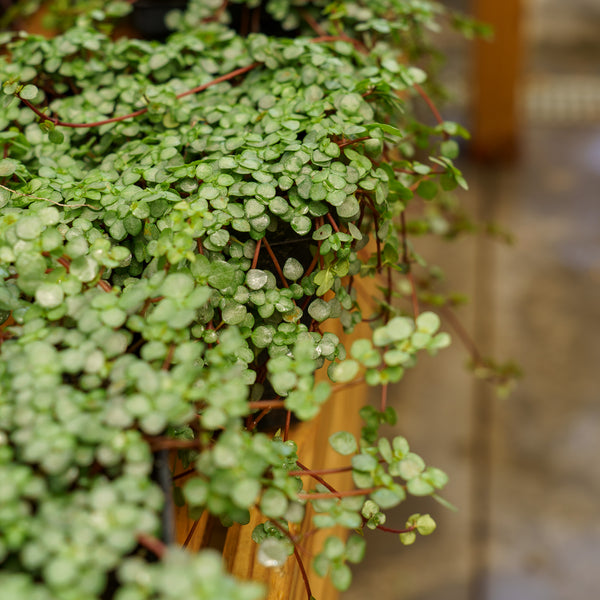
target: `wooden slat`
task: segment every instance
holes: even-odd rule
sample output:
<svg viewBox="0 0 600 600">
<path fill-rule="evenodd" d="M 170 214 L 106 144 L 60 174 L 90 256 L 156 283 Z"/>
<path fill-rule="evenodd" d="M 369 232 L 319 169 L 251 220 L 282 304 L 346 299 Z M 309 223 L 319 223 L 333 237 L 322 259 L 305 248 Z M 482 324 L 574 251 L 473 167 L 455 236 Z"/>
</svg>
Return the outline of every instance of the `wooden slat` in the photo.
<svg viewBox="0 0 600 600">
<path fill-rule="evenodd" d="M 494 27 L 494 37 L 492 41 L 478 40 L 475 45 L 475 57 L 472 102 L 473 123 L 471 127 L 473 135 L 472 142 L 472 151 L 475 157 L 484 160 L 509 159 L 516 155 L 518 148 L 519 121 L 517 107 L 517 89 L 522 61 L 521 16 L 521 0 L 474 0 L 473 9 L 476 18 Z"/>
</svg>

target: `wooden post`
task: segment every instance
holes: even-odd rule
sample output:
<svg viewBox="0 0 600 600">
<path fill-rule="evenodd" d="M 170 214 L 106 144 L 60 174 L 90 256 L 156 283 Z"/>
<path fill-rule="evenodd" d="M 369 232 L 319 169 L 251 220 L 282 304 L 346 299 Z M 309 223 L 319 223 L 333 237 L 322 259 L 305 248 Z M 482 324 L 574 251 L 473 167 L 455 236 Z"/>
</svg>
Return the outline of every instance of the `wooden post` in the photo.
<svg viewBox="0 0 600 600">
<path fill-rule="evenodd" d="M 518 151 L 518 133 L 517 88 L 522 60 L 521 19 L 521 0 L 474 0 L 473 13 L 477 19 L 492 26 L 495 32 L 492 41 L 478 40 L 475 44 L 474 76 L 472 98 L 472 151 L 475 157 L 484 160 L 512 159 Z"/>
</svg>

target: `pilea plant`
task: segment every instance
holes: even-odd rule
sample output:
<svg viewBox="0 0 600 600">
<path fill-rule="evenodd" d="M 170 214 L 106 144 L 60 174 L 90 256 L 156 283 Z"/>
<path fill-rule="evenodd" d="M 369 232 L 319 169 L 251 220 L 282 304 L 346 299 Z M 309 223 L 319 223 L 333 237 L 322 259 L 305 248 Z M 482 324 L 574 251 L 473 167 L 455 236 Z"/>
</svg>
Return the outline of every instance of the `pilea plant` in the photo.
<svg viewBox="0 0 600 600">
<path fill-rule="evenodd" d="M 452 300 L 433 293 L 433 272 L 416 252 L 408 236 L 433 232 L 452 237 L 466 221 L 446 192 L 465 183 L 454 163 L 464 129 L 442 119 L 426 91 L 427 31 L 435 31 L 439 19 L 459 20 L 436 3 L 423 0 L 248 2 L 224 3 L 204 0 L 167 16 L 172 32 L 164 42 L 110 37 L 111 18 L 126 14 L 131 2 L 69 14 L 69 28 L 52 39 L 20 33 L 4 33 L 0 69 L 4 96 L 0 122 L 0 318 L 1 322 L 0 412 L 0 590 L 10 600 L 254 599 L 263 596 L 262 586 L 228 577 L 212 550 L 192 555 L 175 547 L 163 513 L 172 484 L 155 457 L 172 448 L 195 475 L 174 492 L 197 515 L 206 510 L 227 525 L 248 522 L 250 511 L 261 511 L 265 520 L 253 533 L 262 563 L 276 567 L 292 557 L 306 573 L 293 524 L 303 521 L 307 502 L 314 506 L 313 527 L 358 530 L 346 540 L 332 534 L 314 559 L 313 568 L 343 590 L 351 583 L 349 563 L 361 561 L 364 551 L 363 527 L 396 533 L 406 545 L 436 529 L 432 517 L 415 513 L 399 528 L 385 526 L 385 510 L 400 504 L 407 495 L 436 495 L 448 478 L 411 451 L 405 437 L 381 438 L 379 428 L 397 417 L 386 401 L 387 385 L 398 381 L 422 351 L 433 353 L 449 344 L 436 313 L 419 309 L 423 302 L 447 307 Z M 382 390 L 380 405 L 360 410 L 365 424 L 359 439 L 336 424 L 325 434 L 336 451 L 346 456 L 355 487 L 339 491 L 303 462 L 293 438 L 293 418 L 311 420 L 331 394 L 332 384 L 314 378 L 322 367 L 338 388 L 363 379 Z M 365 319 L 373 326 L 372 337 L 354 340 L 348 348 L 323 326 L 335 318 L 349 331 Z M 364 315 L 355 291 L 366 280 L 378 297 L 374 312 Z M 259 31 L 266 14 L 278 36 Z"/>
</svg>

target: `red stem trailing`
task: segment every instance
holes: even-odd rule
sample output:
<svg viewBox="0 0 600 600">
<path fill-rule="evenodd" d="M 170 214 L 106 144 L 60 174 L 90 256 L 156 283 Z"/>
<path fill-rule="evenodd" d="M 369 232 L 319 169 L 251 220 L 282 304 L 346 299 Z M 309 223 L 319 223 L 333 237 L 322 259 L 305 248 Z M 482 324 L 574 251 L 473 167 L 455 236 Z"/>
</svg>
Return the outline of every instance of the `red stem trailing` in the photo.
<svg viewBox="0 0 600 600">
<path fill-rule="evenodd" d="M 359 138 L 348 140 L 347 140 L 340 142 L 336 142 L 339 148 L 342 148 L 346 146 L 355 144 L 370 139 L 370 136 L 364 136 Z"/>
<path fill-rule="evenodd" d="M 320 254 L 320 249 L 317 249 L 317 250 L 309 267 L 304 275 L 304 277 L 308 277 L 312 272 L 315 268 L 319 260 Z"/>
<path fill-rule="evenodd" d="M 295 544 L 293 549 L 295 558 L 301 573 L 307 594 L 308 600 L 312 600 L 313 597 L 308 576 L 304 565 L 299 553 L 298 549 Z"/>
<path fill-rule="evenodd" d="M 171 344 L 168 349 L 167 354 L 161 367 L 162 370 L 169 370 L 173 357 L 175 350 L 175 344 Z"/>
<path fill-rule="evenodd" d="M 333 474 L 351 471 L 353 466 L 346 466 L 346 467 L 312 470 L 306 469 L 293 471 L 289 471 L 287 475 L 300 477 L 305 476 L 311 476 Z"/>
<path fill-rule="evenodd" d="M 137 535 L 137 540 L 140 545 L 154 553 L 159 559 L 163 557 L 167 549 L 167 547 L 163 542 L 156 538 L 147 534 L 141 533 Z"/>
<path fill-rule="evenodd" d="M 259 413 L 257 417 L 250 422 L 249 420 L 248 431 L 253 431 L 261 420 L 273 409 L 269 408 L 265 408 Z"/>
<path fill-rule="evenodd" d="M 328 219 L 330 222 L 335 232 L 339 234 L 340 230 L 335 220 L 332 215 L 328 212 L 327 215 Z"/>
<path fill-rule="evenodd" d="M 314 477 L 317 475 L 321 475 L 334 474 L 346 472 L 353 470 L 352 466 L 324 469 L 311 470 L 303 466 L 298 460 L 297 462 L 298 466 L 301 466 L 302 470 L 293 471 L 289 471 L 287 475 L 294 476 L 309 476 Z M 384 459 L 380 459 L 379 462 L 384 464 L 385 460 Z M 335 493 L 335 489 L 331 488 L 331 491 Z"/>
<path fill-rule="evenodd" d="M 322 35 L 318 37 L 310 39 L 310 42 L 315 43 L 331 42 L 340 41 L 346 42 L 352 44 L 357 51 L 364 54 L 368 54 L 368 49 L 360 41 L 345 34 L 338 35 Z"/>
<path fill-rule="evenodd" d="M 361 378 L 356 379 L 346 383 L 343 383 L 332 386 L 331 390 L 333 394 L 334 394 L 344 389 L 357 385 L 363 384 L 365 380 L 361 376 Z M 363 323 L 367 320 L 363 319 Z"/>
<path fill-rule="evenodd" d="M 464 328 L 460 320 L 456 316 L 453 310 L 447 307 L 442 307 L 438 310 L 443 313 L 445 319 L 450 322 L 451 327 L 453 328 L 471 356 L 472 359 L 475 364 L 486 366 L 486 362 L 483 358 L 475 343 Z"/>
<path fill-rule="evenodd" d="M 380 412 L 384 412 L 385 411 L 387 406 L 388 384 L 386 383 L 381 386 L 380 408 Z"/>
<path fill-rule="evenodd" d="M 285 288 L 289 288 L 289 285 L 284 275 L 280 265 L 273 251 L 265 236 L 263 240 L 267 251 L 281 280 Z"/>
<path fill-rule="evenodd" d="M 397 172 L 414 176 L 421 176 L 423 175 L 414 170 L 401 168 L 394 168 L 394 171 Z M 424 180 L 432 176 L 439 175 L 443 175 L 446 171 L 433 169 L 422 179 Z"/>
<path fill-rule="evenodd" d="M 308 576 L 302 560 L 299 553 L 298 548 L 298 544 L 294 536 L 280 524 L 276 520 L 270 521 L 282 534 L 288 538 L 293 545 L 293 550 L 295 558 L 301 572 L 304 584 L 307 594 L 308 600 L 313 600 L 312 593 Z"/>
<path fill-rule="evenodd" d="M 332 36 L 328 36 L 327 32 L 312 16 L 308 11 L 301 11 L 302 16 L 306 22 L 319 36 L 326 37 L 334 37 Z"/>
<path fill-rule="evenodd" d="M 414 83 L 413 86 L 426 103 L 430 109 L 436 120 L 439 125 L 443 124 L 443 119 L 439 111 L 429 96 L 425 91 L 418 83 Z M 448 139 L 448 134 L 444 132 L 444 139 Z"/>
<path fill-rule="evenodd" d="M 56 117 L 50 117 L 41 111 L 29 101 L 23 98 L 18 93 L 15 95 L 43 121 L 48 121 L 57 126 L 72 128 L 89 128 L 96 127 L 137 117 L 149 111 L 148 106 L 128 114 L 99 121 L 90 123 L 73 123 L 61 121 Z M 245 67 L 241 67 L 201 85 L 176 95 L 177 100 L 189 95 L 201 92 L 208 88 L 246 73 L 260 65 L 262 63 L 256 62 Z"/>
<path fill-rule="evenodd" d="M 375 236 L 377 257 L 377 272 L 379 273 L 382 268 L 381 242 L 379 238 L 379 228 L 378 215 L 377 211 L 372 203 L 369 198 L 369 204 L 372 212 L 375 232 Z"/>
<path fill-rule="evenodd" d="M 149 438 L 147 440 L 153 452 L 154 451 L 165 449 L 175 449 L 198 448 L 199 444 L 199 440 L 185 440 L 166 438 Z"/>
<path fill-rule="evenodd" d="M 286 419 L 284 433 L 284 441 L 287 441 L 289 436 L 289 432 L 291 421 L 291 411 L 288 410 L 286 414 Z"/>
<path fill-rule="evenodd" d="M 398 534 L 408 533 L 415 530 L 417 527 L 416 525 L 412 525 L 407 528 L 403 529 L 397 529 L 389 528 L 378 524 L 377 529 L 387 532 Z"/>
<path fill-rule="evenodd" d="M 267 408 L 271 409 L 276 408 L 284 408 L 284 400 L 260 400 L 258 401 L 252 401 L 248 402 L 248 407 L 251 409 L 263 409 Z"/>
<path fill-rule="evenodd" d="M 205 23 L 215 22 L 218 21 L 222 14 L 225 10 L 229 4 L 229 0 L 224 0 L 224 1 L 221 5 L 214 13 L 214 14 L 202 20 Z"/>
<path fill-rule="evenodd" d="M 71 259 L 68 256 L 64 255 L 56 259 L 59 264 L 65 268 L 68 274 L 70 270 Z M 105 280 L 100 279 L 96 285 L 106 292 L 112 292 L 112 286 Z M 46 257 L 50 256 L 49 252 L 42 252 L 42 255 Z"/>
<path fill-rule="evenodd" d="M 296 464 L 305 472 L 327 488 L 332 493 L 341 498 L 341 496 L 334 488 L 318 475 L 316 471 L 311 471 L 304 465 L 300 461 L 296 461 Z"/>
<path fill-rule="evenodd" d="M 256 243 L 254 254 L 251 266 L 252 269 L 255 269 L 257 265 L 261 247 L 262 241 L 262 239 L 259 239 Z"/>
<path fill-rule="evenodd" d="M 375 487 L 370 487 L 372 488 L 348 490 L 344 491 L 328 492 L 300 493 L 297 495 L 298 499 L 307 499 L 305 500 L 318 499 L 337 498 L 353 496 L 367 495 L 381 488 Z"/>
</svg>

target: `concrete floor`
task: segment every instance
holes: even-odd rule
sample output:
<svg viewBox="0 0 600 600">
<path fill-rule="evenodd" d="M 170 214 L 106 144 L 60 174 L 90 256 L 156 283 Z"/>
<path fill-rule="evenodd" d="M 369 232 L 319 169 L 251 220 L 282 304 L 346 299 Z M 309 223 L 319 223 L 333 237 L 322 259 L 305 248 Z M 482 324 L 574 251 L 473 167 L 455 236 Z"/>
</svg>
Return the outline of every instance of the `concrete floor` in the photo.
<svg viewBox="0 0 600 600">
<path fill-rule="evenodd" d="M 411 512 L 431 512 L 438 522 L 438 531 L 429 538 L 419 538 L 413 547 L 403 548 L 395 536 L 381 532 L 369 535 L 366 561 L 356 569 L 352 590 L 342 595 L 342 600 L 487 600 L 588 600 L 600 597 L 600 404 L 599 399 L 600 341 L 600 121 L 594 120 L 531 119 L 524 122 L 521 158 L 512 166 L 463 165 L 472 190 L 463 198 L 484 220 L 492 219 L 511 229 L 517 240 L 513 247 L 483 238 L 464 239 L 447 247 L 439 243 L 416 246 L 446 270 L 453 289 L 465 291 L 473 299 L 470 306 L 459 311 L 462 322 L 478 341 L 484 354 L 519 362 L 525 375 L 509 398 L 499 399 L 487 385 L 472 380 L 463 367 L 467 356 L 456 337 L 452 348 L 435 358 L 423 360 L 391 393 L 401 418 L 393 433 L 405 435 L 428 463 L 445 469 L 451 479 L 444 495 L 460 509 L 454 514 L 428 499 L 407 502 L 394 511 L 386 525 L 399 528 Z M 571 69 L 568 75 L 587 72 L 600 55 L 599 50 Z M 429 360 L 436 361 L 435 381 L 428 374 Z"/>
</svg>

